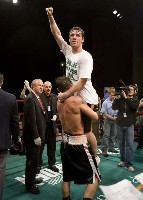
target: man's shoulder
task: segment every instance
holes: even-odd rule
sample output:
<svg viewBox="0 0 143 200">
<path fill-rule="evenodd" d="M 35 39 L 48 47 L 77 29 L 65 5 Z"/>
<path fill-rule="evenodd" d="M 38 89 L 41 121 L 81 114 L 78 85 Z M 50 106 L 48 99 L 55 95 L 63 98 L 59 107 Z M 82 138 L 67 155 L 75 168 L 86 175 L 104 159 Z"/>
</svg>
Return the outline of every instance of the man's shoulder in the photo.
<svg viewBox="0 0 143 200">
<path fill-rule="evenodd" d="M 31 94 L 28 94 L 24 100 L 24 102 L 31 101 L 33 101 L 36 97 L 34 93 L 29 93 Z"/>
<path fill-rule="evenodd" d="M 92 58 L 92 55 L 87 51 L 83 49 L 81 53 L 81 56 L 84 56 L 85 59 L 90 58 Z"/>
<path fill-rule="evenodd" d="M 76 104 L 80 103 L 80 105 L 83 101 L 81 97 L 79 96 L 71 96 L 67 99 L 68 103 L 76 103 Z"/>
<path fill-rule="evenodd" d="M 40 95 L 41 99 L 46 99 L 46 95 L 43 91 Z"/>
<path fill-rule="evenodd" d="M 49 94 L 51 95 L 51 97 L 57 98 L 57 95 L 53 93 Z"/>
<path fill-rule="evenodd" d="M 108 98 L 104 100 L 102 104 L 103 105 L 107 105 L 110 101 Z"/>
<path fill-rule="evenodd" d="M 15 100 L 16 96 L 15 95 L 6 91 L 1 89 L 1 95 L 2 95 L 8 98 L 14 98 Z"/>
</svg>

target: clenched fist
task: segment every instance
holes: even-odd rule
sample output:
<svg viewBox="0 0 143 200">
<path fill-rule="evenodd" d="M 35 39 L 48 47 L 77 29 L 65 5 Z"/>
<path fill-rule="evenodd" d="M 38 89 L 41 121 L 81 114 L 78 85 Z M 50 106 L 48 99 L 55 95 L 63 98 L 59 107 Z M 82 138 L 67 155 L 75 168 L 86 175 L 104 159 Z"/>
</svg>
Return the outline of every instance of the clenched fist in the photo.
<svg viewBox="0 0 143 200">
<path fill-rule="evenodd" d="M 53 14 L 53 8 L 51 7 L 47 8 L 46 9 L 47 15 L 50 16 Z"/>
<path fill-rule="evenodd" d="M 31 88 L 30 87 L 29 82 L 30 81 L 26 80 L 24 82 L 24 87 L 27 89 Z"/>
</svg>

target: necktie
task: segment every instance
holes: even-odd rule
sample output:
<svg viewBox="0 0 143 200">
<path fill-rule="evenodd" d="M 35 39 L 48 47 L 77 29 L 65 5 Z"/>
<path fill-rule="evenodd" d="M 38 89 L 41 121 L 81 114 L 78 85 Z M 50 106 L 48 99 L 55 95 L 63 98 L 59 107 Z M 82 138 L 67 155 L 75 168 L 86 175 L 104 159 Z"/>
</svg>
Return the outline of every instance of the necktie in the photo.
<svg viewBox="0 0 143 200">
<path fill-rule="evenodd" d="M 38 97 L 38 101 L 41 107 L 43 112 L 45 113 L 44 107 L 43 106 L 42 101 L 40 97 Z"/>
</svg>

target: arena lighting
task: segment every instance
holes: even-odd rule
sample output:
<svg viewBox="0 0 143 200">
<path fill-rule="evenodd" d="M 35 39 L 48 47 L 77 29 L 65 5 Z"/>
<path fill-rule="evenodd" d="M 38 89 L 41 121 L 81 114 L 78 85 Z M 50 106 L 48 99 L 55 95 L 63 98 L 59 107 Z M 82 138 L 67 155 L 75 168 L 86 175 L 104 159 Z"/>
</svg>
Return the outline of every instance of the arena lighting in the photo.
<svg viewBox="0 0 143 200">
<path fill-rule="evenodd" d="M 120 13 L 116 10 L 113 10 L 113 14 L 117 16 L 116 17 L 120 18 L 121 20 L 122 17 Z"/>
<path fill-rule="evenodd" d="M 63 67 L 65 66 L 65 62 L 60 62 L 60 66 Z"/>
<path fill-rule="evenodd" d="M 14 5 L 15 4 L 18 3 L 18 0 L 13 0 Z"/>
<path fill-rule="evenodd" d="M 114 10 L 113 13 L 114 14 L 116 15 L 117 14 L 117 10 Z"/>
</svg>

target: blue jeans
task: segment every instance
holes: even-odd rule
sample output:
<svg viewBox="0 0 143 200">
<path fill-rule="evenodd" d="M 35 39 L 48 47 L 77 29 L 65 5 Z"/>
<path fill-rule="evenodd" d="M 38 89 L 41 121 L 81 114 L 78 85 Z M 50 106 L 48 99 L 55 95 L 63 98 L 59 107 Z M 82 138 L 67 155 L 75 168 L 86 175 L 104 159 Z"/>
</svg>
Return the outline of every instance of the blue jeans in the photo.
<svg viewBox="0 0 143 200">
<path fill-rule="evenodd" d="M 122 162 L 124 162 L 126 167 L 129 167 L 133 165 L 132 163 L 133 155 L 133 150 L 134 134 L 134 126 L 132 125 L 128 127 L 123 127 L 117 126 L 117 131 L 119 140 L 119 144 L 121 159 Z"/>
<path fill-rule="evenodd" d="M 102 147 L 107 149 L 108 146 L 109 148 L 109 149 L 114 147 L 115 143 L 115 139 L 117 134 L 117 126 L 115 121 L 110 121 L 112 120 L 105 119 L 104 124 L 104 133 L 102 139 Z"/>
<path fill-rule="evenodd" d="M 6 162 L 8 151 L 9 150 L 0 150 L 0 199 L 2 199 L 3 190 L 4 182 L 5 174 Z"/>
</svg>

